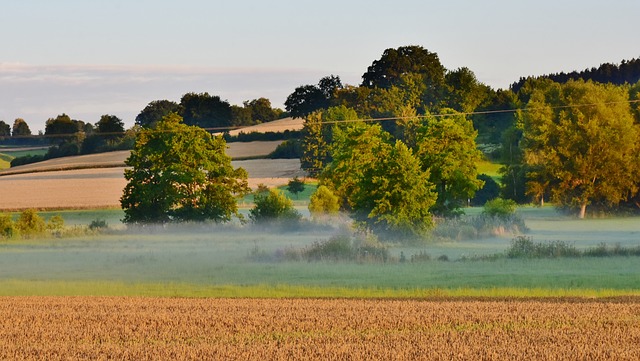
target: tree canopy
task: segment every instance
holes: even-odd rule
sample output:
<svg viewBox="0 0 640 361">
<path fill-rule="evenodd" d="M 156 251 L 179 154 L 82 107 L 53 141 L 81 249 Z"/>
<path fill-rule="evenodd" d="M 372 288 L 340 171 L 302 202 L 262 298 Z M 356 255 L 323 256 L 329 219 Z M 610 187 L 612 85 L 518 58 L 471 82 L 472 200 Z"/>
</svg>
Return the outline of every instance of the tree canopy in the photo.
<svg viewBox="0 0 640 361">
<path fill-rule="evenodd" d="M 167 100 L 156 100 L 151 102 L 136 116 L 135 123 L 140 126 L 147 128 L 154 127 L 157 122 L 170 113 L 179 113 L 179 105 L 175 102 Z"/>
<path fill-rule="evenodd" d="M 221 136 L 215 137 L 201 128 L 184 124 L 181 117 L 173 112 L 159 121 L 154 129 L 142 129 L 138 135 L 134 148 L 126 162 L 130 169 L 125 170 L 125 177 L 128 182 L 121 198 L 121 205 L 125 212 L 124 221 L 128 223 L 142 223 L 180 221 L 199 221 L 212 220 L 218 222 L 228 222 L 234 215 L 239 216 L 235 197 L 249 193 L 246 170 L 240 168 L 234 169 L 231 164 L 231 158 L 225 153 L 226 143 Z"/>
<path fill-rule="evenodd" d="M 432 226 L 432 217 L 429 210 L 435 202 L 436 196 L 433 192 L 433 185 L 427 181 L 428 173 L 422 170 L 419 161 L 401 141 L 393 142 L 391 137 L 377 124 L 369 125 L 359 121 L 342 127 L 334 127 L 334 138 L 331 148 L 333 159 L 321 176 L 322 184 L 333 190 L 335 194 L 341 201 L 343 208 L 352 214 L 355 220 L 378 232 L 393 236 L 421 236 Z"/>
<path fill-rule="evenodd" d="M 529 167 L 527 189 L 541 196 L 549 190 L 552 199 L 558 206 L 577 210 L 580 218 L 584 218 L 588 204 L 601 203 L 613 206 L 637 192 L 640 160 L 639 144 L 640 130 L 631 113 L 628 94 L 624 88 L 581 81 L 570 81 L 565 84 L 550 83 L 545 87 L 538 87 L 532 91 L 530 100 L 524 113 L 523 134 L 524 163 Z"/>
</svg>

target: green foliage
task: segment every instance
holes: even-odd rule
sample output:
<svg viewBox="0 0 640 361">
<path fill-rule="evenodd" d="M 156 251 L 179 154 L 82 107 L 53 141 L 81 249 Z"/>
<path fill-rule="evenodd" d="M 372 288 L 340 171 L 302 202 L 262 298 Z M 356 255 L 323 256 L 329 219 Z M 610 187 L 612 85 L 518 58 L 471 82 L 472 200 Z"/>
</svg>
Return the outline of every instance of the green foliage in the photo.
<svg viewBox="0 0 640 361">
<path fill-rule="evenodd" d="M 303 153 L 302 148 L 301 141 L 297 139 L 290 139 L 286 140 L 277 146 L 275 150 L 267 156 L 271 159 L 298 159 L 302 157 Z"/>
<path fill-rule="evenodd" d="M 383 131 L 379 125 L 370 125 L 362 122 L 350 124 L 343 129 L 335 127 L 334 132 L 334 142 L 331 148 L 333 160 L 323 173 L 321 179 L 344 202 L 343 206 L 357 222 L 378 233 L 384 233 L 393 238 L 423 236 L 432 226 L 432 217 L 429 208 L 435 203 L 435 196 L 432 191 L 432 185 L 428 182 L 416 182 L 417 179 L 428 179 L 428 173 L 420 169 L 420 163 L 403 143 L 398 141 L 392 146 L 389 134 Z"/>
<path fill-rule="evenodd" d="M 326 109 L 330 106 L 330 103 L 336 91 L 343 88 L 340 77 L 331 75 L 320 79 L 318 85 L 305 85 L 296 88 L 293 93 L 288 96 L 285 102 L 285 109 L 295 118 L 304 118 L 316 111 Z"/>
<path fill-rule="evenodd" d="M 19 231 L 20 235 L 26 238 L 42 235 L 45 231 L 46 228 L 44 219 L 37 214 L 35 210 L 29 209 L 22 212 L 15 223 L 15 228 Z"/>
<path fill-rule="evenodd" d="M 423 170 L 427 171 L 430 183 L 434 184 L 438 197 L 435 205 L 432 210 L 436 214 L 444 216 L 460 215 L 461 209 L 483 184 L 477 177 L 477 164 L 482 158 L 482 153 L 476 148 L 475 138 L 477 133 L 473 128 L 472 123 L 463 115 L 453 113 L 449 116 L 440 118 L 428 117 L 426 122 L 418 131 L 416 155 L 420 161 Z"/>
<path fill-rule="evenodd" d="M 151 128 L 155 127 L 156 123 L 166 116 L 171 113 L 177 113 L 179 110 L 179 105 L 173 101 L 165 100 L 157 100 L 151 102 L 136 116 L 135 123 L 140 126 L 144 128 Z"/>
<path fill-rule="evenodd" d="M 308 208 L 312 216 L 317 216 L 326 215 L 337 214 L 340 208 L 339 199 L 329 188 L 321 184 L 317 189 L 315 193 L 310 197 Z"/>
<path fill-rule="evenodd" d="M 565 84 L 546 82 L 531 91 L 527 109 L 523 116 L 523 136 L 524 162 L 527 167 L 527 190 L 532 197 L 540 199 L 548 192 L 556 205 L 562 208 L 577 210 L 580 218 L 584 218 L 587 206 L 594 203 L 604 203 L 615 206 L 638 190 L 637 180 L 640 176 L 640 169 L 637 155 L 639 151 L 640 125 L 635 123 L 630 108 L 628 91 L 624 88 L 581 81 L 570 81 Z"/>
<path fill-rule="evenodd" d="M 296 176 L 288 182 L 287 189 L 290 193 L 294 194 L 297 198 L 299 193 L 303 192 L 305 189 L 305 185 L 304 181 L 300 179 Z"/>
<path fill-rule="evenodd" d="M 389 262 L 392 258 L 387 246 L 381 244 L 374 239 L 369 238 L 353 237 L 345 234 L 335 236 L 323 241 L 316 241 L 304 248 L 297 248 L 289 247 L 282 250 L 278 250 L 273 254 L 260 250 L 256 245 L 248 257 L 253 261 L 258 261 L 263 262 L 268 261 L 273 262 L 292 261 L 323 262 L 346 262 L 369 263 L 378 263 Z"/>
<path fill-rule="evenodd" d="M 142 223 L 178 221 L 199 221 L 212 220 L 218 222 L 229 221 L 233 215 L 239 216 L 235 197 L 248 193 L 247 174 L 243 168 L 234 169 L 231 164 L 231 158 L 225 154 L 226 143 L 221 136 L 215 137 L 199 127 L 185 125 L 177 114 L 170 114 L 157 124 L 155 129 L 143 129 L 139 134 L 134 148 L 126 162 L 131 169 L 125 170 L 125 177 L 128 182 L 120 201 L 125 213 L 124 221 L 128 223 Z"/>
<path fill-rule="evenodd" d="M 509 199 L 496 198 L 486 202 L 483 207 L 483 214 L 493 217 L 502 217 L 506 218 L 514 214 L 516 210 L 517 206 L 516 202 Z"/>
<path fill-rule="evenodd" d="M 14 222 L 10 214 L 2 213 L 4 214 L 0 214 L 0 239 L 8 239 L 12 238 L 17 235 L 18 231 Z"/>
<path fill-rule="evenodd" d="M 253 222 L 258 223 L 273 221 L 297 222 L 302 216 L 294 209 L 292 201 L 284 195 L 282 191 L 275 189 L 270 189 L 268 193 L 261 193 L 255 194 L 254 199 L 255 206 L 250 211 L 250 217 Z"/>
<path fill-rule="evenodd" d="M 46 225 L 46 229 L 54 235 L 59 236 L 64 229 L 65 225 L 64 218 L 60 215 L 53 215 L 48 221 Z"/>
<path fill-rule="evenodd" d="M 541 243 L 534 243 L 531 237 L 520 236 L 513 239 L 509 248 L 506 252 L 506 256 L 509 258 L 548 258 L 571 257 L 578 257 L 583 254 L 572 244 L 561 241 L 557 241 Z"/>
</svg>

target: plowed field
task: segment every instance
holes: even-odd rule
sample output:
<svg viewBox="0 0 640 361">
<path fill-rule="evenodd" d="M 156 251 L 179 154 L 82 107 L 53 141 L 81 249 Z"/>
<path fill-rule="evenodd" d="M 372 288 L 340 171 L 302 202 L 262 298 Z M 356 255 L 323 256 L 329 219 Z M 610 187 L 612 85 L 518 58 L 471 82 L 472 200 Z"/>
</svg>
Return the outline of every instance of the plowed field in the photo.
<svg viewBox="0 0 640 361">
<path fill-rule="evenodd" d="M 125 360 L 168 359 L 209 359 L 270 360 L 274 359 L 369 360 L 481 360 L 640 360 L 640 301 L 633 299 L 604 302 L 595 300 L 491 301 L 314 300 L 310 299 L 260 300 L 252 299 L 188 299 L 48 297 L 0 297 L 0 359 L 112 359 Z"/>
</svg>

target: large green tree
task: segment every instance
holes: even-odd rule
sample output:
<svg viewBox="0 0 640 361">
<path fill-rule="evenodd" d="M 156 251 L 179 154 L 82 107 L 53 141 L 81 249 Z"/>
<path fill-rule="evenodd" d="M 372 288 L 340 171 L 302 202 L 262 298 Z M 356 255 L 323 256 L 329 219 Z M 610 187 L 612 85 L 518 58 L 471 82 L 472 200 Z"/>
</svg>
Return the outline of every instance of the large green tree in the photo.
<svg viewBox="0 0 640 361">
<path fill-rule="evenodd" d="M 432 225 L 432 216 L 429 210 L 435 202 L 436 196 L 433 191 L 433 187 L 427 180 L 429 174 L 421 169 L 419 161 L 400 140 L 394 143 L 390 135 L 377 124 L 369 125 L 361 122 L 334 129 L 334 139 L 331 149 L 333 160 L 322 174 L 321 183 L 327 186 L 341 199 L 343 209 L 351 213 L 354 219 L 375 231 L 397 236 L 422 236 Z"/>
<path fill-rule="evenodd" d="M 473 127 L 472 122 L 463 115 L 452 112 L 448 115 L 440 117 L 427 117 L 422 127 L 418 128 L 416 144 L 416 155 L 420 160 L 423 170 L 428 171 L 428 180 L 435 185 L 438 196 L 433 212 L 446 216 L 455 215 L 459 213 L 461 209 L 483 184 L 478 178 L 477 164 L 482 158 L 481 152 L 477 149 L 475 141 L 477 134 Z"/>
<path fill-rule="evenodd" d="M 125 170 L 125 177 L 128 182 L 120 201 L 125 213 L 124 221 L 128 223 L 142 223 L 180 221 L 199 221 L 212 220 L 218 222 L 229 221 L 234 215 L 238 216 L 236 196 L 243 195 L 249 192 L 246 170 L 240 168 L 234 169 L 231 164 L 231 158 L 225 153 L 226 143 L 221 136 L 215 137 L 201 128 L 184 124 L 181 117 L 173 112 L 159 121 L 154 129 L 144 129 L 139 132 L 134 148 L 126 162 L 130 169 Z"/>
<path fill-rule="evenodd" d="M 570 81 L 565 84 L 553 83 L 532 91 L 524 114 L 523 137 L 524 161 L 529 168 L 529 191 L 541 192 L 547 187 L 556 206 L 577 210 L 579 218 L 584 218 L 589 204 L 604 203 L 614 206 L 637 192 L 640 158 L 638 147 L 640 136 L 639 125 L 635 123 L 630 107 L 628 90 L 623 87 L 580 81 Z"/>
</svg>

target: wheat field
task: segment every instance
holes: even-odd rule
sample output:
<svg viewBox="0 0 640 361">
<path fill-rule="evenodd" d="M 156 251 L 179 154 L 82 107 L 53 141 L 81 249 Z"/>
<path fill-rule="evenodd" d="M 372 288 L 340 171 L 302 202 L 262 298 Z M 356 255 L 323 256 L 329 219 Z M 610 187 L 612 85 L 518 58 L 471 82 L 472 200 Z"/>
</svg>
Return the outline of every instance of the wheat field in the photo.
<svg viewBox="0 0 640 361">
<path fill-rule="evenodd" d="M 457 300 L 443 301 L 394 300 L 238 299 L 116 298 L 81 297 L 0 297 L 0 359 L 49 360 L 53 359 L 184 360 L 222 359 L 255 360 L 315 359 L 320 360 L 492 360 L 638 360 L 640 355 L 640 302 L 636 299 L 603 302 L 594 300 L 511 300 L 489 301 Z"/>
</svg>

